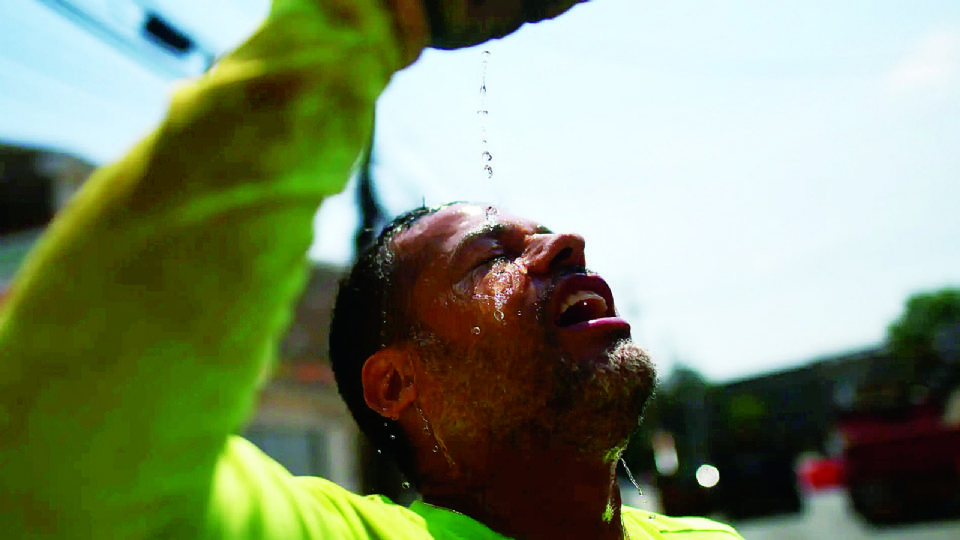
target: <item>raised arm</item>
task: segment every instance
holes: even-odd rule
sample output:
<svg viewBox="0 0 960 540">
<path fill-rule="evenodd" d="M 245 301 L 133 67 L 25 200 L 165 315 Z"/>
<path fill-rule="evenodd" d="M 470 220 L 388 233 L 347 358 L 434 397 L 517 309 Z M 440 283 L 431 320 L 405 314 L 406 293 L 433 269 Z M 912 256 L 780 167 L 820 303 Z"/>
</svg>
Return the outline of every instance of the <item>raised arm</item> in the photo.
<svg viewBox="0 0 960 540">
<path fill-rule="evenodd" d="M 0 533 L 5 538 L 136 538 L 167 531 L 189 532 L 204 520 L 215 467 L 229 433 L 236 429 L 250 409 L 256 382 L 272 357 L 278 335 L 289 317 L 288 307 L 302 287 L 314 213 L 325 196 L 340 191 L 370 131 L 374 101 L 395 70 L 415 59 L 427 35 L 413 1 L 397 20 L 376 0 L 278 0 L 262 28 L 209 74 L 177 91 L 164 123 L 121 161 L 97 172 L 46 235 L 15 281 L 0 320 Z"/>
<path fill-rule="evenodd" d="M 458 47 L 512 31 L 524 20 L 536 20 L 563 12 L 574 0 L 425 0 L 430 15 L 425 17 L 420 0 L 275 0 L 270 16 L 258 32 L 208 74 L 177 91 L 163 124 L 119 162 L 97 172 L 52 226 L 19 272 L 0 317 L 0 535 L 7 538 L 118 538 L 225 536 L 249 537 L 271 531 L 293 539 L 305 531 L 303 522 L 287 521 L 299 508 L 282 494 L 289 476 L 251 454 L 250 448 L 226 443 L 250 410 L 256 384 L 269 365 L 293 301 L 303 285 L 313 215 L 324 197 L 341 189 L 369 133 L 374 102 L 394 71 L 415 60 L 426 41 L 429 27 L 436 45 Z M 280 489 L 266 509 L 263 490 Z"/>
</svg>

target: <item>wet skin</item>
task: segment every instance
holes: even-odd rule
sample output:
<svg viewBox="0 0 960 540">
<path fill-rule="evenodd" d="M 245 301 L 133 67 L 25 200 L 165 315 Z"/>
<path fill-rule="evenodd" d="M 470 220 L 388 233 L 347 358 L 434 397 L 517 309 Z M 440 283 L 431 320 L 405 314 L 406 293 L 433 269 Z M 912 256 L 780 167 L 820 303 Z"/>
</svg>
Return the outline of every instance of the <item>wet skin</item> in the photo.
<svg viewBox="0 0 960 540">
<path fill-rule="evenodd" d="M 437 337 L 452 345 L 469 348 L 481 341 L 485 330 L 492 332 L 502 340 L 523 342 L 543 337 L 557 347 L 557 353 L 579 362 L 604 361 L 604 350 L 617 340 L 629 338 L 629 324 L 615 315 L 612 296 L 603 280 L 585 270 L 584 239 L 578 234 L 558 234 L 535 222 L 501 212 L 492 207 L 456 204 L 424 218 L 397 241 L 397 255 L 408 260 L 416 258 L 419 271 L 408 309 Z M 554 296 L 555 288 L 564 293 L 579 289 L 597 290 L 608 305 L 582 322 L 558 327 L 554 318 L 562 298 Z M 536 330 L 524 322 L 538 322 Z"/>
<path fill-rule="evenodd" d="M 469 514 L 502 533 L 521 538 L 547 537 L 548 528 L 557 524 L 595 538 L 619 538 L 619 496 L 615 480 L 615 464 L 651 390 L 655 376 L 648 358 L 630 339 L 630 325 L 616 316 L 611 293 L 602 279 L 585 271 L 584 240 L 577 234 L 557 234 L 534 222 L 484 206 L 456 204 L 425 217 L 395 239 L 396 254 L 402 266 L 414 273 L 405 309 L 420 325 L 416 337 L 391 359 L 403 375 L 399 386 L 413 390 L 367 399 L 374 409 L 399 420 L 417 451 L 418 467 L 422 474 L 421 490 L 426 500 Z M 563 519 L 550 523 L 524 521 L 538 503 L 562 511 Z M 562 314 L 562 308 L 572 301 L 574 307 Z"/>
</svg>

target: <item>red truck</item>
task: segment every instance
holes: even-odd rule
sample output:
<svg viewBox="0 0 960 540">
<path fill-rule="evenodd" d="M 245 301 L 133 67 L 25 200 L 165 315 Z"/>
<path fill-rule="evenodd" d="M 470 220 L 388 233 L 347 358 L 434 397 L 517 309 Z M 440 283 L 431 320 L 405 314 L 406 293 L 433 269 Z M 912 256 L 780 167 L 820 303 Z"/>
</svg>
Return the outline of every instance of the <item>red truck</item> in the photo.
<svg viewBox="0 0 960 540">
<path fill-rule="evenodd" d="M 853 509 L 869 522 L 877 524 L 960 516 L 960 425 L 945 420 L 942 407 L 922 405 L 894 411 L 859 411 L 844 413 L 838 425 L 844 442 L 843 469 Z"/>
</svg>

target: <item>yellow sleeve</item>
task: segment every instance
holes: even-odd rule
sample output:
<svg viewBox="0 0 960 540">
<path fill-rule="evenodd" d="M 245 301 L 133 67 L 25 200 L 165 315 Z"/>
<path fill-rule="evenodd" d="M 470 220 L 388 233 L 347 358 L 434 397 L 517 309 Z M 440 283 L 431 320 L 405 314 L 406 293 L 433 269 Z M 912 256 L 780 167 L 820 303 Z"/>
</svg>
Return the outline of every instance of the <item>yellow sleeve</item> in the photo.
<svg viewBox="0 0 960 540">
<path fill-rule="evenodd" d="M 311 241 L 312 216 L 325 196 L 340 191 L 370 131 L 374 101 L 393 73 L 405 63 L 394 21 L 378 0 L 277 0 L 265 24 L 211 73 L 177 90 L 165 121 L 121 161 L 97 172 L 45 235 L 16 278 L 0 319 L 0 524 L 4 538 L 91 538 L 196 537 L 224 509 L 210 507 L 228 434 L 239 427 L 251 408 L 256 382 L 273 358 L 276 342 L 305 278 L 305 253 Z"/>
</svg>

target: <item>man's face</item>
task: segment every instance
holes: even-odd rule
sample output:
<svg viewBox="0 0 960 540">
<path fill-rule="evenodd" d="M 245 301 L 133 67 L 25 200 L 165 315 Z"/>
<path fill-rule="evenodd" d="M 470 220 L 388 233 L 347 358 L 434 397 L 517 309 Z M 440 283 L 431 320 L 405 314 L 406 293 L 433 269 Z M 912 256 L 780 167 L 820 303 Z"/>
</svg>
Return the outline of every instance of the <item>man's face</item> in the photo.
<svg viewBox="0 0 960 540">
<path fill-rule="evenodd" d="M 587 452 L 607 453 L 623 444 L 637 421 L 653 385 L 654 371 L 646 355 L 630 341 L 630 326 L 616 315 L 612 295 L 603 280 L 585 270 L 584 243 L 579 235 L 555 234 L 534 222 L 499 212 L 493 207 L 458 204 L 423 218 L 396 239 L 396 250 L 402 265 L 414 265 L 418 272 L 406 308 L 420 325 L 419 347 L 425 381 L 418 381 L 424 410 L 428 410 L 433 429 L 448 447 L 503 444 L 525 448 L 564 443 Z"/>
</svg>

